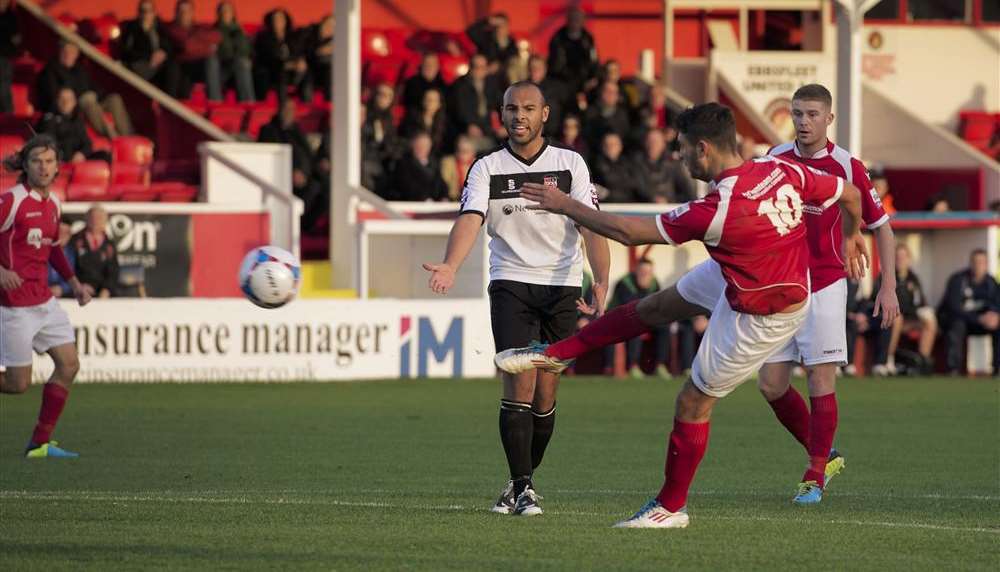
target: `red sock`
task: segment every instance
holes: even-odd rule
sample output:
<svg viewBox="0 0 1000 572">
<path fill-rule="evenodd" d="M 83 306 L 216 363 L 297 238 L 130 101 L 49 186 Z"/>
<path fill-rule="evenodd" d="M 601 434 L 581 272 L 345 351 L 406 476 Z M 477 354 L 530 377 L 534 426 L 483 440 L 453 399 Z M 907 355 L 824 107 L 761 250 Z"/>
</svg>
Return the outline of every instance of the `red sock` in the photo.
<svg viewBox="0 0 1000 572">
<path fill-rule="evenodd" d="M 785 394 L 769 403 L 780 423 L 808 450 L 808 444 L 810 432 L 810 414 L 805 402 L 800 393 L 794 387 L 789 386 Z"/>
<path fill-rule="evenodd" d="M 687 423 L 675 419 L 668 447 L 664 483 L 657 497 L 659 503 L 669 511 L 674 512 L 685 506 L 688 492 L 698 466 L 706 451 L 709 433 L 709 422 L 699 423 Z"/>
<path fill-rule="evenodd" d="M 47 383 L 44 387 L 41 407 L 37 422 L 31 440 L 36 445 L 41 445 L 49 442 L 51 435 L 63 409 L 68 396 L 68 390 L 56 383 Z"/>
<path fill-rule="evenodd" d="M 824 481 L 825 469 L 836 431 L 838 419 L 838 408 L 835 394 L 830 394 L 819 397 L 813 397 L 809 400 L 811 404 L 810 425 L 810 436 L 808 449 L 810 464 L 802 480 L 806 481 L 813 480 L 823 487 Z"/>
<path fill-rule="evenodd" d="M 561 360 L 574 359 L 591 351 L 619 342 L 631 339 L 650 330 L 649 326 L 642 322 L 637 313 L 636 308 L 639 301 L 637 300 L 618 307 L 586 326 L 575 335 L 551 345 L 547 349 L 544 354 Z"/>
</svg>

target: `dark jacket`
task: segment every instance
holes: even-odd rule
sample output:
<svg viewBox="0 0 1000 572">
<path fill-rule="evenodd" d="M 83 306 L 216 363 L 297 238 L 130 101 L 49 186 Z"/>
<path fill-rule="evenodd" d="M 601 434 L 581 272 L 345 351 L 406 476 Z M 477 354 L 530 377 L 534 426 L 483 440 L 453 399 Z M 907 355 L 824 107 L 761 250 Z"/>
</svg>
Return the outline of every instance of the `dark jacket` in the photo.
<svg viewBox="0 0 1000 572">
<path fill-rule="evenodd" d="M 147 62 L 158 48 L 170 55 L 174 54 L 174 47 L 172 43 L 166 26 L 157 19 L 152 31 L 148 32 L 142 28 L 141 21 L 137 20 L 129 20 L 122 25 L 119 45 L 120 59 L 127 65 Z"/>
<path fill-rule="evenodd" d="M 35 130 L 52 135 L 56 140 L 59 150 L 59 161 L 70 161 L 75 153 L 79 152 L 86 156 L 92 153 L 92 142 L 87 132 L 82 118 L 78 110 L 68 116 L 52 112 L 45 114 Z"/>
<path fill-rule="evenodd" d="M 119 275 L 119 267 L 116 248 L 113 242 L 106 237 L 101 245 L 96 249 L 92 250 L 86 236 L 86 230 L 82 230 L 71 237 L 69 244 L 76 257 L 75 272 L 81 284 L 90 284 L 95 290 L 95 295 L 106 288 L 114 296 L 116 295 Z"/>
<path fill-rule="evenodd" d="M 216 24 L 216 30 L 220 33 L 220 37 L 216 52 L 218 57 L 221 62 L 228 62 L 238 58 L 251 58 L 251 45 L 242 27 L 239 23 L 234 22 L 227 25 L 219 23 Z"/>
<path fill-rule="evenodd" d="M 595 158 L 593 171 L 594 183 L 604 186 L 610 193 L 608 197 L 603 200 L 607 202 L 635 202 L 635 181 L 631 173 L 631 167 L 628 160 L 624 156 L 620 156 L 617 161 L 613 161 L 604 154 L 600 154 Z"/>
<path fill-rule="evenodd" d="M 442 78 L 440 73 L 432 80 L 428 81 L 423 76 L 419 74 L 409 78 L 404 82 L 402 100 L 403 105 L 407 110 L 412 109 L 419 109 L 422 104 L 422 99 L 425 92 L 430 89 L 436 89 L 442 94 L 442 98 L 447 97 L 447 85 Z"/>
<path fill-rule="evenodd" d="M 448 192 L 447 185 L 441 176 L 438 161 L 432 158 L 427 165 L 422 165 L 412 154 L 408 153 L 398 161 L 392 176 L 392 183 L 385 198 L 389 200 L 414 201 L 439 200 L 447 199 Z"/>
<path fill-rule="evenodd" d="M 694 184 L 684 170 L 680 162 L 669 159 L 666 150 L 658 160 L 650 161 L 645 152 L 640 151 L 632 155 L 630 168 L 634 177 L 638 199 L 653 202 L 660 196 L 668 203 L 681 203 L 696 199 Z"/>
<path fill-rule="evenodd" d="M 445 142 L 445 137 L 447 130 L 447 119 L 445 111 L 441 109 L 436 114 L 430 127 L 426 126 L 423 121 L 423 112 L 418 110 L 408 111 L 400 124 L 399 133 L 402 139 L 407 139 L 412 135 L 420 130 L 424 130 L 428 131 L 433 142 L 433 154 L 440 156 Z"/>
<path fill-rule="evenodd" d="M 516 45 L 516 41 L 513 36 L 510 36 L 506 47 L 500 47 L 495 37 L 492 27 L 487 18 L 483 18 L 470 25 L 466 30 L 466 34 L 476 47 L 478 52 L 486 57 L 489 62 L 496 62 L 505 63 L 511 58 L 517 56 L 518 52 Z"/>
<path fill-rule="evenodd" d="M 645 297 L 660 290 L 658 280 L 654 277 L 649 288 L 645 289 L 640 288 L 636 281 L 635 273 L 631 272 L 617 282 L 611 299 L 608 305 L 608 309 L 614 308 Z"/>
<path fill-rule="evenodd" d="M 286 128 L 281 125 L 280 117 L 276 115 L 270 122 L 261 127 L 258 137 L 259 142 L 288 144 L 292 147 L 293 157 L 293 168 L 302 171 L 309 179 L 313 174 L 313 156 L 311 148 L 305 135 L 296 124 Z"/>
<path fill-rule="evenodd" d="M 20 49 L 21 37 L 19 33 L 19 25 L 16 11 L 13 2 L 6 11 L 0 13 L 0 57 L 13 58 L 17 55 Z"/>
<path fill-rule="evenodd" d="M 96 91 L 91 76 L 79 60 L 72 68 L 67 68 L 60 63 L 58 59 L 53 59 L 48 62 L 39 75 L 37 81 L 37 94 L 39 105 L 44 112 L 55 111 L 55 103 L 60 89 L 67 86 L 74 91 L 78 98 L 84 93 L 91 91 Z"/>
<path fill-rule="evenodd" d="M 467 75 L 459 79 L 453 84 L 447 108 L 457 131 L 464 132 L 470 124 L 476 124 L 487 136 L 492 132 L 492 128 L 490 115 L 492 111 L 498 111 L 501 98 L 501 93 L 493 75 L 485 78 L 483 90 L 486 101 L 485 115 L 479 115 L 478 95 L 471 77 Z"/>
<path fill-rule="evenodd" d="M 967 269 L 955 273 L 949 278 L 944 296 L 939 307 L 940 320 L 945 323 L 955 319 L 960 319 L 970 323 L 976 322 L 979 315 L 987 311 L 993 311 L 1000 312 L 1000 286 L 993 277 L 987 274 L 979 284 L 973 283 L 971 270 Z"/>
<path fill-rule="evenodd" d="M 273 77 L 284 72 L 284 67 L 287 62 L 295 60 L 302 56 L 302 45 L 298 34 L 290 28 L 286 31 L 285 37 L 280 39 L 269 29 L 265 27 L 256 36 L 253 49 L 254 57 L 253 63 L 255 69 L 264 70 Z"/>
<path fill-rule="evenodd" d="M 553 35 L 549 43 L 548 70 L 550 74 L 567 82 L 576 91 L 588 80 L 597 76 L 599 69 L 599 63 L 593 36 L 586 29 L 582 30 L 580 38 L 576 39 L 570 38 L 568 28 L 564 26 Z"/>
<path fill-rule="evenodd" d="M 603 137 L 607 132 L 614 132 L 621 136 L 623 143 L 628 140 L 630 125 L 627 112 L 623 106 L 616 106 L 609 115 L 604 114 L 599 106 L 595 105 L 588 108 L 582 122 L 582 129 L 584 137 L 593 150 L 598 151 Z"/>
</svg>

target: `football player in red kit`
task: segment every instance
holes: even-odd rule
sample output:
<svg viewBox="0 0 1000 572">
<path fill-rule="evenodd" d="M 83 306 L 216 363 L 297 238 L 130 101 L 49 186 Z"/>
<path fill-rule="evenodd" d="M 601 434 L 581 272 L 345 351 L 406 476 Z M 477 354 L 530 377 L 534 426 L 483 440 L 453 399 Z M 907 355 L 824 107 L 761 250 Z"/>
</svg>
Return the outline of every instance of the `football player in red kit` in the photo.
<svg viewBox="0 0 1000 572">
<path fill-rule="evenodd" d="M 57 141 L 46 135 L 38 135 L 26 143 L 21 151 L 4 160 L 4 168 L 21 172 L 18 185 L 0 195 L 0 393 L 23 394 L 31 384 L 33 352 L 49 353 L 55 364 L 54 372 L 44 387 L 39 417 L 25 453 L 26 458 L 76 458 L 78 454 L 64 450 L 50 439 L 67 399 L 69 390 L 79 368 L 74 332 L 67 315 L 50 292 L 47 280 L 50 263 L 69 284 L 81 307 L 91 300 L 76 277 L 58 242 L 58 234 L 61 204 L 49 189 L 58 172 Z"/>
</svg>

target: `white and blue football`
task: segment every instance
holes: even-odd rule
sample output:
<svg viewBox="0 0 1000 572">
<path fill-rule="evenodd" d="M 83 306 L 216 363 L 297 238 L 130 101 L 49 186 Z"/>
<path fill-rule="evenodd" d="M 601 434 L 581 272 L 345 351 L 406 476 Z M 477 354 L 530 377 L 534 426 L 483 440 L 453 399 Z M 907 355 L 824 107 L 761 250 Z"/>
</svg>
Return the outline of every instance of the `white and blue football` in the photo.
<svg viewBox="0 0 1000 572">
<path fill-rule="evenodd" d="M 250 301 L 259 307 L 271 309 L 281 307 L 294 299 L 298 292 L 301 274 L 300 262 L 290 252 L 275 246 L 263 246 L 251 250 L 244 258 L 239 269 L 239 283 L 241 290 Z"/>
</svg>

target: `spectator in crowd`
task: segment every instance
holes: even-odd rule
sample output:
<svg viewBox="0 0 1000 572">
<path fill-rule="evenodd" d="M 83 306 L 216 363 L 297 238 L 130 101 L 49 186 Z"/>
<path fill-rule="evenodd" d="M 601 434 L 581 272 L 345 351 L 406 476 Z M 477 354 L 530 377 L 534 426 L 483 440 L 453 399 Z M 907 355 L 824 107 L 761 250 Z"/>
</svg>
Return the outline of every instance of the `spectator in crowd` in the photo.
<svg viewBox="0 0 1000 572">
<path fill-rule="evenodd" d="M 866 336 L 873 333 L 871 314 L 874 304 L 869 300 L 859 295 L 859 281 L 847 278 L 847 304 L 846 325 L 847 347 L 847 364 L 844 368 L 844 374 L 850 376 L 856 375 L 858 370 L 854 362 L 854 354 L 857 336 L 861 335 Z"/>
<path fill-rule="evenodd" d="M 609 59 L 603 63 L 600 67 L 597 79 L 597 84 L 587 94 L 587 99 L 588 103 L 595 103 L 600 97 L 600 88 L 606 83 L 613 83 L 618 86 L 619 90 L 618 95 L 618 103 L 626 109 L 634 107 L 638 107 L 637 102 L 634 106 L 632 99 L 628 94 L 627 84 L 622 78 L 620 63 L 614 59 Z"/>
<path fill-rule="evenodd" d="M 616 132 L 608 132 L 603 136 L 600 152 L 594 162 L 593 169 L 594 182 L 606 190 L 606 195 L 599 198 L 605 202 L 635 202 L 635 180 L 632 175 L 632 167 L 623 155 L 623 145 L 621 137 Z"/>
<path fill-rule="evenodd" d="M 312 98 L 312 81 L 307 62 L 303 53 L 301 40 L 286 9 L 278 8 L 267 13 L 264 18 L 263 27 L 255 38 L 253 69 L 255 94 L 262 98 L 272 90 L 276 90 L 279 100 L 285 99 L 289 87 L 294 87 L 300 100 L 309 102 Z"/>
<path fill-rule="evenodd" d="M 361 130 L 361 185 L 365 188 L 381 195 L 386 181 L 385 161 L 383 161 L 379 143 L 374 140 L 371 124 L 367 123 L 367 106 L 362 104 L 360 108 L 362 129 Z M 324 130 L 324 141 L 328 149 L 329 143 L 330 130 Z"/>
<path fill-rule="evenodd" d="M 919 332 L 918 350 L 921 362 L 917 368 L 922 373 L 930 373 L 932 369 L 932 352 L 937 333 L 937 318 L 924 293 L 920 280 L 911 268 L 913 255 L 905 244 L 898 244 L 895 253 L 896 277 L 896 292 L 899 302 L 900 314 L 889 329 L 880 330 L 878 339 L 875 364 L 872 372 L 879 377 L 896 373 L 895 358 L 901 334 L 915 331 Z M 881 286 L 881 278 L 877 278 L 873 292 L 878 292 Z"/>
<path fill-rule="evenodd" d="M 708 326 L 708 314 L 701 314 L 688 319 L 677 322 L 678 351 L 679 365 L 684 377 L 688 377 L 692 368 L 692 364 L 702 337 Z"/>
<path fill-rule="evenodd" d="M 308 64 L 314 87 L 319 88 L 324 97 L 328 101 L 332 101 L 332 68 L 334 45 L 335 18 L 331 15 L 327 15 L 318 22 L 309 27 L 305 44 L 305 50 Z"/>
<path fill-rule="evenodd" d="M 619 101 L 619 88 L 616 83 L 606 82 L 600 86 L 600 96 L 597 102 L 588 108 L 584 117 L 584 137 L 592 148 L 596 149 L 600 144 L 605 134 L 609 132 L 617 133 L 623 140 L 630 132 L 630 125 L 627 112 Z"/>
<path fill-rule="evenodd" d="M 175 6 L 174 21 L 166 28 L 175 49 L 174 55 L 178 66 L 179 80 L 177 88 L 177 97 L 181 99 L 189 98 L 194 83 L 204 79 L 208 98 L 212 101 L 222 101 L 222 92 L 220 63 L 216 53 L 217 47 L 221 40 L 221 33 L 215 28 L 194 23 L 194 6 L 191 0 L 178 0 Z"/>
<path fill-rule="evenodd" d="M 53 296 L 57 298 L 66 297 L 70 298 L 74 297 L 72 289 L 67 281 L 50 264 L 48 268 L 48 285 Z M 75 266 L 75 252 L 71 244 L 71 239 L 72 233 L 70 224 L 63 218 L 59 224 L 58 244 L 62 247 L 67 260 L 71 266 Z"/>
<path fill-rule="evenodd" d="M 496 141 L 493 137 L 486 134 L 475 124 L 470 124 L 464 134 L 470 139 L 477 154 L 483 153 L 496 148 Z"/>
<path fill-rule="evenodd" d="M 290 144 L 292 150 L 293 186 L 293 193 L 303 201 L 304 205 L 301 226 L 304 231 L 311 231 L 320 216 L 324 213 L 329 202 L 325 195 L 328 189 L 323 189 L 315 178 L 313 152 L 304 134 L 296 123 L 296 102 L 290 98 L 285 98 L 272 120 L 261 128 L 258 138 L 259 142 Z"/>
<path fill-rule="evenodd" d="M 14 0 L 0 0 L 0 113 L 12 113 L 14 109 L 12 93 L 13 73 L 13 60 L 17 55 L 20 49 L 21 37 L 19 30 Z"/>
<path fill-rule="evenodd" d="M 44 115 L 36 128 L 37 132 L 51 134 L 55 139 L 59 148 L 59 161 L 64 162 L 78 163 L 88 160 L 103 160 L 110 163 L 111 157 L 107 151 L 94 151 L 92 142 L 78 109 L 76 96 L 72 88 L 64 87 L 58 91 L 55 110 Z"/>
<path fill-rule="evenodd" d="M 236 93 L 239 101 L 254 101 L 255 97 L 252 73 L 251 52 L 250 42 L 238 20 L 233 2 L 225 0 L 217 4 L 215 29 L 220 33 L 220 39 L 215 54 L 218 60 L 220 72 L 219 81 L 222 90 L 231 82 L 235 84 Z"/>
<path fill-rule="evenodd" d="M 590 156 L 590 149 L 582 135 L 580 120 L 578 116 L 572 114 L 568 114 L 563 117 L 561 131 L 557 139 L 558 143 L 563 146 L 574 150 L 581 154 L 587 160 Z"/>
<path fill-rule="evenodd" d="M 563 126 L 563 118 L 565 110 L 570 99 L 568 88 L 564 82 L 548 75 L 546 59 L 533 54 L 528 61 L 528 79 L 540 88 L 550 109 L 549 116 L 543 128 L 545 135 L 549 137 L 554 137 L 558 136 Z"/>
<path fill-rule="evenodd" d="M 400 126 L 400 136 L 407 138 L 419 131 L 426 131 L 430 136 L 433 143 L 432 154 L 439 157 L 445 145 L 445 137 L 448 129 L 446 113 L 443 108 L 442 93 L 435 89 L 429 89 L 424 92 L 422 104 L 418 109 L 408 108 Z"/>
<path fill-rule="evenodd" d="M 608 305 L 608 310 L 645 297 L 658 291 L 660 287 L 655 275 L 652 260 L 642 257 L 637 263 L 634 270 L 619 280 L 614 289 L 612 297 Z M 657 376 L 666 379 L 670 378 L 669 365 L 670 335 L 669 325 L 656 327 L 651 330 L 652 342 L 654 346 L 654 367 Z M 640 336 L 626 341 L 626 369 L 633 378 L 643 378 L 645 374 L 640 365 L 640 360 L 644 337 Z M 613 362 L 615 345 L 610 345 L 605 348 L 605 365 Z"/>
<path fill-rule="evenodd" d="M 441 161 L 441 175 L 447 186 L 449 201 L 460 201 L 463 186 L 469 170 L 476 159 L 476 152 L 472 142 L 467 135 L 459 135 L 456 140 L 454 154 L 443 157 Z"/>
<path fill-rule="evenodd" d="M 385 164 L 390 164 L 398 158 L 401 145 L 398 140 L 398 136 L 393 116 L 393 107 L 395 95 L 392 86 L 386 83 L 376 85 L 367 103 L 365 118 L 362 124 L 362 138 L 364 149 L 377 155 L 379 161 Z"/>
<path fill-rule="evenodd" d="M 109 298 L 117 295 L 116 289 L 118 284 L 119 270 L 116 247 L 107 235 L 108 215 L 102 206 L 94 205 L 86 213 L 86 227 L 70 238 L 70 245 L 75 257 L 75 273 L 85 289 L 92 297 Z"/>
<path fill-rule="evenodd" d="M 970 256 L 970 268 L 955 273 L 948 280 L 944 297 L 938 309 L 940 321 L 947 337 L 947 367 L 950 374 L 958 374 L 962 367 L 963 351 L 966 335 L 989 335 L 992 339 L 993 375 L 1000 375 L 1000 287 L 988 271 L 989 264 L 986 251 L 982 249 L 975 249 Z"/>
<path fill-rule="evenodd" d="M 489 74 L 487 58 L 481 54 L 476 54 L 471 59 L 468 73 L 455 81 L 452 87 L 451 100 L 448 106 L 456 132 L 465 132 L 471 124 L 477 126 L 484 136 L 495 132 L 491 116 L 498 112 L 501 95 L 495 77 Z"/>
<path fill-rule="evenodd" d="M 665 204 L 673 204 L 686 202 L 695 199 L 695 186 L 679 161 L 672 160 L 667 154 L 665 137 L 660 129 L 654 129 L 647 132 L 642 149 L 633 154 L 631 167 L 638 197 L 641 201 Z"/>
<path fill-rule="evenodd" d="M 68 87 L 74 91 L 80 109 L 93 129 L 98 133 L 106 137 L 111 138 L 121 135 L 131 135 L 133 131 L 130 116 L 120 95 L 112 93 L 100 99 L 90 75 L 80 60 L 80 50 L 77 45 L 61 39 L 58 57 L 48 61 L 37 78 L 37 96 L 41 109 L 46 112 L 55 111 L 58 93 L 61 88 Z M 109 123 L 105 118 L 104 112 L 112 114 L 113 122 Z"/>
<path fill-rule="evenodd" d="M 392 184 L 385 198 L 389 200 L 414 201 L 433 201 L 448 200 L 448 188 L 441 175 L 438 162 L 431 153 L 433 143 L 429 134 L 425 131 L 417 131 L 409 137 L 409 150 L 397 163 L 392 176 Z"/>
<path fill-rule="evenodd" d="M 644 124 L 650 124 L 659 129 L 665 129 L 670 126 L 672 117 L 667 104 L 667 91 L 665 86 L 661 83 L 657 82 L 650 87 L 648 97 L 645 103 L 639 110 L 640 122 Z"/>
<path fill-rule="evenodd" d="M 447 93 L 447 85 L 440 74 L 440 63 L 438 55 L 429 51 L 422 56 L 418 73 L 406 80 L 403 85 L 402 102 L 407 110 L 418 108 L 422 105 L 424 92 L 430 89 L 436 89 L 442 94 Z"/>
<path fill-rule="evenodd" d="M 951 211 L 951 205 L 946 197 L 939 193 L 934 195 L 928 199 L 927 203 L 926 210 L 933 213 L 946 213 Z"/>
<path fill-rule="evenodd" d="M 875 189 L 882 204 L 883 209 L 887 214 L 891 216 L 895 215 L 897 211 L 894 206 L 888 180 L 885 173 L 884 169 L 881 165 L 875 164 L 870 168 L 870 179 Z"/>
<path fill-rule="evenodd" d="M 593 36 L 584 28 L 585 20 L 584 12 L 574 7 L 567 12 L 567 23 L 550 38 L 548 66 L 550 74 L 566 82 L 574 93 L 590 91 L 596 84 L 599 66 L 596 48 Z"/>
<path fill-rule="evenodd" d="M 518 53 L 516 42 L 510 34 L 510 25 L 508 16 L 504 13 L 499 13 L 476 21 L 468 27 L 466 31 L 467 35 L 476 47 L 478 53 L 483 55 L 487 60 L 490 73 L 495 74 L 506 67 L 507 60 L 517 57 Z"/>
<path fill-rule="evenodd" d="M 151 0 L 140 0 L 136 19 L 127 21 L 121 26 L 121 36 L 119 42 L 120 58 L 129 69 L 145 79 L 155 84 L 171 96 L 176 96 L 179 83 L 179 70 L 172 57 L 174 48 L 165 25 L 161 23 L 156 13 L 155 6 Z"/>
</svg>

